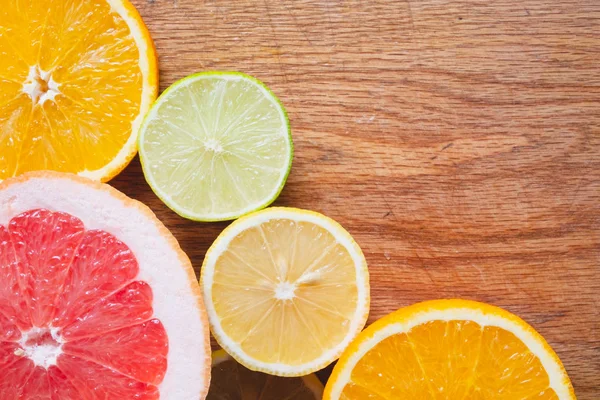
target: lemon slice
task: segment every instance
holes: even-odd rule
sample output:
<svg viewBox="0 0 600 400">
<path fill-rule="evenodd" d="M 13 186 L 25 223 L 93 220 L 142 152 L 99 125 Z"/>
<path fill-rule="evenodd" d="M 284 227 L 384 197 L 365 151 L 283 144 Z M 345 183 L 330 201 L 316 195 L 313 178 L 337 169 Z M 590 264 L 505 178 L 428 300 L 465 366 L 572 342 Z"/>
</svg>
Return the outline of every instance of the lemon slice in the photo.
<svg viewBox="0 0 600 400">
<path fill-rule="evenodd" d="M 201 272 L 201 281 L 212 331 L 220 346 L 249 369 L 281 376 L 302 376 L 318 370 L 335 360 L 364 326 L 369 310 L 369 282 L 367 266 L 361 250 L 347 231 L 334 221 L 318 213 L 290 208 L 270 208 L 241 218 L 224 230 L 208 251 Z"/>
<path fill-rule="evenodd" d="M 341 356 L 326 386 L 324 400 L 340 399 L 344 400 L 429 399 L 534 400 L 575 400 L 574 391 L 563 365 L 543 337 L 524 321 L 503 309 L 477 302 L 461 300 L 433 300 L 403 308 L 375 322 L 359 335 Z"/>
<path fill-rule="evenodd" d="M 265 207 L 275 200 L 281 191 L 291 168 L 293 149 L 288 118 L 280 102 L 264 84 L 245 74 L 234 72 L 206 72 L 189 76 L 175 83 L 162 94 L 153 106 L 143 122 L 139 138 L 139 151 L 145 178 L 159 198 L 169 207 L 183 217 L 201 221 L 229 220 Z"/>
<path fill-rule="evenodd" d="M 275 399 L 298 400 L 322 400 L 323 386 L 315 374 L 299 377 L 277 377 L 259 372 L 252 371 L 242 366 L 223 350 L 219 350 L 212 353 L 211 385 L 206 400 L 215 400 Z"/>
</svg>

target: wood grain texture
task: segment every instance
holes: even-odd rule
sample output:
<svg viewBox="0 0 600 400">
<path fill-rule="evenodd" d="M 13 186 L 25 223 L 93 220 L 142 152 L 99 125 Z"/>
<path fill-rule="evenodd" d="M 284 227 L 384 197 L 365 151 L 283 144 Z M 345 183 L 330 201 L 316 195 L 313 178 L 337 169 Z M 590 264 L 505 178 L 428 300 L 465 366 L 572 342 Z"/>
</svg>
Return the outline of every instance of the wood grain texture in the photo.
<svg viewBox="0 0 600 400">
<path fill-rule="evenodd" d="M 288 182 L 277 204 L 318 210 L 341 222 L 354 236 L 365 252 L 372 278 L 372 306 L 370 322 L 402 306 L 427 299 L 456 297 L 480 300 L 506 308 L 527 320 L 546 338 L 563 360 L 581 400 L 600 398 L 600 24 L 600 3 L 596 0 L 365 1 L 267 0 L 263 1 L 140 0 L 134 1 L 152 33 L 160 58 L 162 90 L 184 75 L 203 70 L 237 70 L 252 74 L 268 84 L 288 108 L 297 152 Z M 113 182 L 117 188 L 149 205 L 174 233 L 198 269 L 210 245 L 226 223 L 203 224 L 186 221 L 165 208 L 146 185 L 137 160 Z"/>
</svg>

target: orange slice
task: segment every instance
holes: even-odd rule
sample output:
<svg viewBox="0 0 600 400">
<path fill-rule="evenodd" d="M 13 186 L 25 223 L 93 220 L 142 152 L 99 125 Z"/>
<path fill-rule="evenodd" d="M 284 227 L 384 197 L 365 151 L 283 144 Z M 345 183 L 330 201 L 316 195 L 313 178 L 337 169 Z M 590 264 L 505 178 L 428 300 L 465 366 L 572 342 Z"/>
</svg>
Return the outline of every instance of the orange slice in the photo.
<svg viewBox="0 0 600 400">
<path fill-rule="evenodd" d="M 264 373 L 249 370 L 236 361 L 223 350 L 213 352 L 212 359 L 211 384 L 207 400 L 224 400 L 275 399 L 298 400 L 322 400 L 323 386 L 315 374 L 311 374 L 306 376 L 289 378 L 272 376 Z"/>
<path fill-rule="evenodd" d="M 156 54 L 148 32 L 135 8 L 126 0 L 55 0 L 6 1 L 0 8 L 0 180 L 29 171 L 47 169 L 74 173 L 105 182 L 121 171 L 135 155 L 137 134 L 141 120 L 157 95 L 158 77 Z"/>
<path fill-rule="evenodd" d="M 0 399 L 92 400 L 121 399 L 155 400 L 164 399 L 203 399 L 208 390 L 210 367 L 210 350 L 208 325 L 199 287 L 189 260 L 181 250 L 173 237 L 148 208 L 106 185 L 72 175 L 46 171 L 25 174 L 0 183 L 0 372 Z"/>
<path fill-rule="evenodd" d="M 335 399 L 351 400 L 426 399 L 528 400 L 575 399 L 574 391 L 564 368 L 557 356 L 541 335 L 520 318 L 500 308 L 472 301 L 456 300 L 438 300 L 420 303 L 401 309 L 378 320 L 359 335 L 341 356 L 325 389 L 324 400 Z"/>
</svg>

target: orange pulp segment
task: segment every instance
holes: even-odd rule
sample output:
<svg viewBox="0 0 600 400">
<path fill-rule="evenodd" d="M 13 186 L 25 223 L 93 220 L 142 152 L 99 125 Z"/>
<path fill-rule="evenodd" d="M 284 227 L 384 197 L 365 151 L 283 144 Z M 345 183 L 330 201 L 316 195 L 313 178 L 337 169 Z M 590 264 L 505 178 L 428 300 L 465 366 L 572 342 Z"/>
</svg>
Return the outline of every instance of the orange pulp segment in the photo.
<svg viewBox="0 0 600 400">
<path fill-rule="evenodd" d="M 361 333 L 341 357 L 327 386 L 324 399 L 372 400 L 409 399 L 504 399 L 509 400 L 574 399 L 572 387 L 561 363 L 544 339 L 522 320 L 499 308 L 475 302 L 455 300 L 441 300 L 422 303 L 402 309 L 383 318 Z"/>
<path fill-rule="evenodd" d="M 157 94 L 157 75 L 156 58 L 151 40 L 137 12 L 127 0 L 50 1 L 9 1 L 0 8 L 0 180 L 29 171 L 47 169 L 76 173 L 99 180 L 107 180 L 123 169 L 135 154 L 137 131 L 142 117 Z"/>
</svg>

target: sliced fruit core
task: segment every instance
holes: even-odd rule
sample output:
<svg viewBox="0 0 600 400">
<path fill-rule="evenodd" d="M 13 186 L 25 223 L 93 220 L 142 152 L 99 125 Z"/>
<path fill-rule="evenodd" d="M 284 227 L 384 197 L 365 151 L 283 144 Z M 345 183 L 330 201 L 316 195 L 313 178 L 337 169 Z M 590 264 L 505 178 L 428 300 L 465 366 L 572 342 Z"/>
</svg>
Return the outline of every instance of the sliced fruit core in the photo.
<svg viewBox="0 0 600 400">
<path fill-rule="evenodd" d="M 384 339 L 368 351 L 358 362 L 352 371 L 350 381 L 342 391 L 341 399 L 385 399 L 408 398 L 453 399 L 465 398 L 474 399 L 558 399 L 557 395 L 549 386 L 549 377 L 539 358 L 532 353 L 525 344 L 511 332 L 496 326 L 482 326 L 474 321 L 462 320 L 432 321 L 418 325 L 407 332 L 394 334 Z"/>
<path fill-rule="evenodd" d="M 4 374 L 0 386 L 0 398 L 81 399 L 131 398 L 142 399 L 159 399 L 157 386 L 163 379 L 167 366 L 168 339 L 164 328 L 159 320 L 152 317 L 152 290 L 145 282 L 136 280 L 139 268 L 135 257 L 128 246 L 103 230 L 86 230 L 79 219 L 67 213 L 36 209 L 15 216 L 6 226 L 0 226 L 0 369 Z"/>
<path fill-rule="evenodd" d="M 337 345 L 347 336 L 355 317 L 358 301 L 357 276 L 355 263 L 347 248 L 337 240 L 333 234 L 323 227 L 310 222 L 282 218 L 270 220 L 245 230 L 233 238 L 216 262 L 212 288 L 212 300 L 223 330 L 248 355 L 265 363 L 284 363 L 288 365 L 301 365 L 319 358 L 322 354 Z"/>
<path fill-rule="evenodd" d="M 34 105 L 38 104 L 43 105 L 46 100 L 54 101 L 54 99 L 60 92 L 58 88 L 59 86 L 53 79 L 50 72 L 41 70 L 39 67 L 35 66 L 30 68 L 29 73 L 25 82 L 23 85 L 23 92 L 30 96 Z"/>
<path fill-rule="evenodd" d="M 22 337 L 19 343 L 21 347 L 15 351 L 15 355 L 20 356 L 25 356 L 29 358 L 34 362 L 35 366 L 41 366 L 46 369 L 51 366 L 56 364 L 57 358 L 62 352 L 62 345 L 61 340 L 56 331 L 48 328 L 33 328 L 26 332 L 23 332 Z"/>
<path fill-rule="evenodd" d="M 275 285 L 275 298 L 279 300 L 292 300 L 295 296 L 296 285 L 289 282 L 280 282 Z"/>
</svg>

